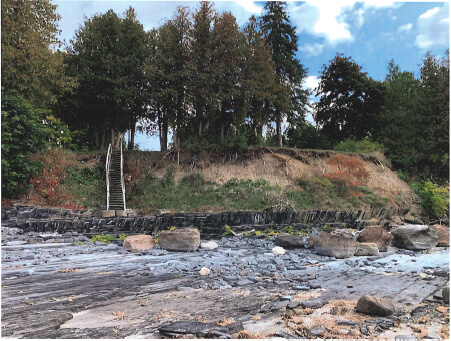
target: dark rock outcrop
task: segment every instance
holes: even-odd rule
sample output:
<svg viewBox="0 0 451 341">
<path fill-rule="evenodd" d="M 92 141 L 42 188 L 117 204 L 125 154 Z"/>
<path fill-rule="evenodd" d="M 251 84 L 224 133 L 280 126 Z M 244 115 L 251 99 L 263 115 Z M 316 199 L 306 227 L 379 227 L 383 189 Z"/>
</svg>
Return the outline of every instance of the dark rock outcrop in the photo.
<svg viewBox="0 0 451 341">
<path fill-rule="evenodd" d="M 200 245 L 200 234 L 198 229 L 192 228 L 187 228 L 183 229 L 180 229 L 161 231 L 158 237 L 158 242 L 161 248 L 170 251 L 195 251 Z"/>
<path fill-rule="evenodd" d="M 436 246 L 438 241 L 438 237 L 436 232 L 432 229 L 427 226 L 423 225 L 405 225 L 398 228 L 392 231 L 394 238 L 394 245 L 401 248 L 405 248 L 411 250 L 422 250 L 429 249 Z"/>
<path fill-rule="evenodd" d="M 359 243 L 355 240 L 350 238 L 346 238 L 341 236 L 335 236 L 324 232 L 320 232 L 318 236 L 312 238 L 314 247 L 314 252 L 321 255 L 330 256 L 337 258 L 346 258 L 354 256 L 357 250 Z"/>
</svg>

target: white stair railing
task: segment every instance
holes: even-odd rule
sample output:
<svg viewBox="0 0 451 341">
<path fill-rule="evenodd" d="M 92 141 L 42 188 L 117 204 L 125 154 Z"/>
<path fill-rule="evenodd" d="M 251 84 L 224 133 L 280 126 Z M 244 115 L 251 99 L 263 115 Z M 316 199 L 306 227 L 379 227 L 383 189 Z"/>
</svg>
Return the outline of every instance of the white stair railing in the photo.
<svg viewBox="0 0 451 341">
<path fill-rule="evenodd" d="M 112 152 L 112 146 L 113 145 L 109 144 L 106 160 L 106 178 L 107 196 L 107 205 L 106 209 L 109 210 L 110 196 L 110 188 L 109 179 L 110 171 L 110 167 Z"/>
<path fill-rule="evenodd" d="M 121 165 L 121 186 L 123 199 L 123 203 L 124 211 L 126 210 L 126 206 L 125 191 L 125 184 L 123 172 L 123 147 L 122 138 L 121 136 L 120 143 L 120 147 Z"/>
</svg>

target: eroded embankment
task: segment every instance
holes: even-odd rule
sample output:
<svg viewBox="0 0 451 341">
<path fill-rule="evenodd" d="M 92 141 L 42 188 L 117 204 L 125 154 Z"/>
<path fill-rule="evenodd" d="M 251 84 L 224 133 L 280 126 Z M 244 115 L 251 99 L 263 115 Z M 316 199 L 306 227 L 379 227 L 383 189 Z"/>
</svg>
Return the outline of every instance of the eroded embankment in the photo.
<svg viewBox="0 0 451 341">
<path fill-rule="evenodd" d="M 250 148 L 241 150 L 223 150 L 215 152 L 201 152 L 173 151 L 165 153 L 147 152 L 128 152 L 126 156 L 125 175 L 130 197 L 143 190 L 150 178 L 162 179 L 170 177 L 177 183 L 191 174 L 199 174 L 207 182 L 223 185 L 232 180 L 255 181 L 263 179 L 273 186 L 278 186 L 277 195 L 287 204 L 298 209 L 315 209 L 328 210 L 349 207 L 366 210 L 382 206 L 389 209 L 409 208 L 419 211 L 418 199 L 410 187 L 391 170 L 389 164 L 383 156 L 365 155 L 324 151 L 312 151 L 283 148 Z M 221 211 L 221 203 L 213 203 L 199 208 L 204 211 Z M 152 187 L 153 190 L 168 191 L 163 188 Z M 166 209 L 172 207 L 156 207 Z M 159 205 L 157 200 L 153 205 Z M 305 197 L 298 193 L 305 193 Z"/>
</svg>

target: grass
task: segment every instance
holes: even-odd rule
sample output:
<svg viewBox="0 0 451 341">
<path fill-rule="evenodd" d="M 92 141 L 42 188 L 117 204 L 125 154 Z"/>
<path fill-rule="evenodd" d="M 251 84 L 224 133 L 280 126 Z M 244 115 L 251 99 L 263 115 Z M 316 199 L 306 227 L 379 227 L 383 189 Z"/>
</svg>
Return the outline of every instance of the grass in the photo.
<svg viewBox="0 0 451 341">
<path fill-rule="evenodd" d="M 264 179 L 254 181 L 232 179 L 223 185 L 205 181 L 201 175 L 194 173 L 183 178 L 176 185 L 169 172 L 162 178 L 149 176 L 142 180 L 139 186 L 135 186 L 126 193 L 128 200 L 129 206 L 139 210 L 143 215 L 155 209 L 165 209 L 177 212 L 227 211 L 252 210 L 264 210 L 272 207 L 276 207 L 282 202 L 297 210 L 303 210 L 323 208 L 328 209 L 356 209 L 366 206 L 377 208 L 383 207 L 388 203 L 388 199 L 378 196 L 364 186 L 354 186 L 320 176 L 301 179 L 297 187 L 289 189 L 271 185 Z"/>
<path fill-rule="evenodd" d="M 352 210 L 365 207 L 380 208 L 388 204 L 388 199 L 380 196 L 365 187 L 365 179 L 362 175 L 362 160 L 352 155 L 333 155 L 327 160 L 334 160 L 335 172 L 300 178 L 297 184 L 290 187 L 285 187 L 270 183 L 264 179 L 253 180 L 233 179 L 222 185 L 205 180 L 201 174 L 193 173 L 176 182 L 174 178 L 171 158 L 177 157 L 173 152 L 162 155 L 161 153 L 127 152 L 127 160 L 123 171 L 133 180 L 126 184 L 127 207 L 138 210 L 142 214 L 147 214 L 156 209 L 163 209 L 175 212 L 209 212 L 252 210 L 299 210 L 322 209 Z M 31 181 L 32 189 L 27 195 L 31 205 L 73 208 L 100 208 L 105 206 L 106 191 L 104 162 L 98 157 L 98 153 L 79 154 L 59 149 L 52 149 L 37 156 L 44 166 L 41 173 Z M 225 160 L 232 158 L 252 159 L 263 149 L 249 148 L 237 152 L 223 151 L 217 155 L 209 155 L 213 158 L 221 157 Z M 166 167 L 167 173 L 161 177 L 152 176 L 151 168 Z M 277 151 L 301 157 L 300 151 L 285 148 Z M 182 154 L 181 162 L 192 162 L 192 158 Z"/>
</svg>

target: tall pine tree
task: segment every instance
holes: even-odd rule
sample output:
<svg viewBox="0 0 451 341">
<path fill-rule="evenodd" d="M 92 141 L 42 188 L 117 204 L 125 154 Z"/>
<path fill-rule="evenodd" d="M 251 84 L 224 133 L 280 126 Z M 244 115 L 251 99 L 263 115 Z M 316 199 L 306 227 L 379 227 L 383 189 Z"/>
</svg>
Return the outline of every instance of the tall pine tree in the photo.
<svg viewBox="0 0 451 341">
<path fill-rule="evenodd" d="M 270 47 L 274 63 L 279 86 L 276 93 L 277 98 L 273 104 L 273 118 L 276 123 L 276 128 L 277 142 L 278 146 L 282 146 L 282 123 L 285 118 L 291 122 L 295 117 L 303 119 L 306 112 L 305 105 L 307 102 L 307 92 L 302 89 L 302 84 L 303 80 L 306 76 L 306 71 L 296 57 L 298 37 L 296 35 L 296 29 L 290 22 L 286 7 L 288 3 L 279 1 L 268 1 L 264 8 L 265 12 L 261 19 L 261 27 L 266 33 L 266 44 Z"/>
</svg>

